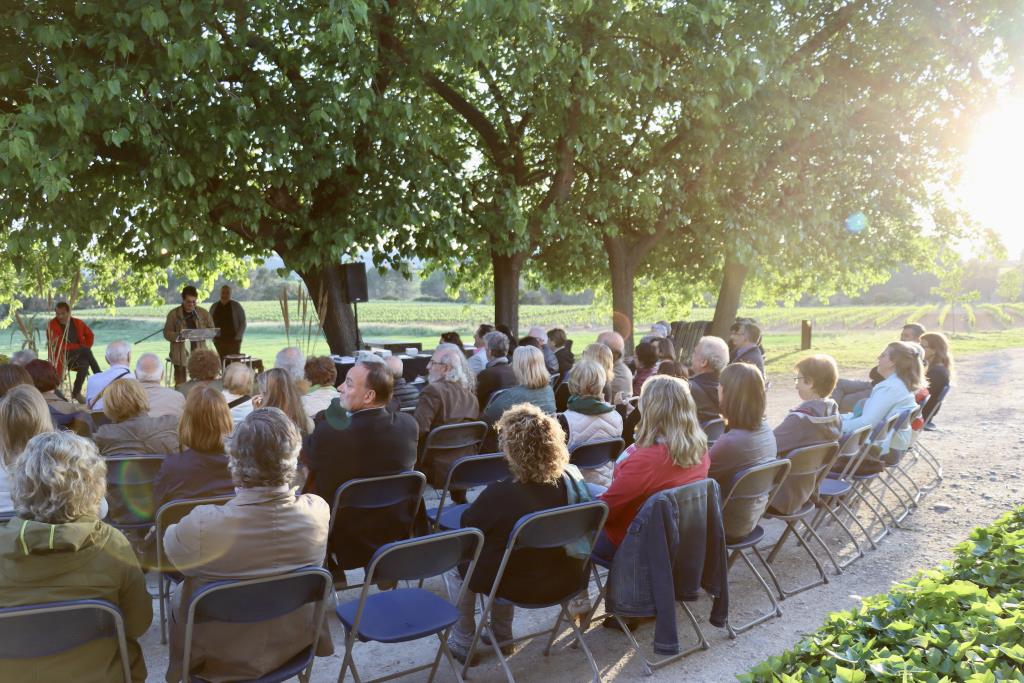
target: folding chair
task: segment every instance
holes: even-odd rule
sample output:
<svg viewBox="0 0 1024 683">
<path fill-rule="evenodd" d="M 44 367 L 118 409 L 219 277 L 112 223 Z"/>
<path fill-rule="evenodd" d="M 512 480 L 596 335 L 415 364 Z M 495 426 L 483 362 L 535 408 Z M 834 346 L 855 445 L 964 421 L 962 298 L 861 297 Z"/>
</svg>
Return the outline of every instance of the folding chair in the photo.
<svg viewBox="0 0 1024 683">
<path fill-rule="evenodd" d="M 790 463 L 789 472 L 778 492 L 786 492 L 792 496 L 791 505 L 796 508 L 794 512 L 782 512 L 769 505 L 764 517 L 768 519 L 779 519 L 785 523 L 786 528 L 771 549 L 765 564 L 781 600 L 809 589 L 828 583 L 828 578 L 821 563 L 801 534 L 798 525 L 802 525 L 807 532 L 825 551 L 833 565 L 838 576 L 843 570 L 829 548 L 807 521 L 816 513 L 817 507 L 814 499 L 822 481 L 830 471 L 839 450 L 837 441 L 794 449 L 785 456 Z M 795 537 L 799 546 L 805 550 L 811 557 L 820 579 L 791 589 L 785 589 L 771 565 L 791 534 Z"/>
<path fill-rule="evenodd" d="M 171 582 L 178 583 L 184 578 L 175 571 L 173 565 L 165 555 L 163 537 L 166 530 L 169 526 L 178 522 L 198 506 L 207 504 L 221 505 L 229 501 L 234 496 L 221 496 L 196 499 L 178 499 L 167 502 L 158 509 L 155 516 L 156 552 L 156 568 L 158 583 L 158 595 L 161 636 L 161 644 L 167 644 L 166 615 L 169 608 Z"/>
<path fill-rule="evenodd" d="M 567 380 L 558 385 L 555 391 L 555 397 L 556 411 L 560 413 L 566 411 L 568 406 L 568 401 L 571 395 L 571 394 Z"/>
<path fill-rule="evenodd" d="M 550 386 L 553 390 L 558 386 L 559 382 L 561 376 L 560 373 L 555 372 L 550 374 L 550 378 L 549 380 Z"/>
<path fill-rule="evenodd" d="M 457 606 L 468 586 L 484 542 L 482 531 L 472 528 L 444 532 L 384 545 L 375 553 L 368 566 L 366 578 L 359 598 L 337 606 L 336 613 L 345 630 L 345 654 L 337 682 L 343 683 L 347 671 L 350 667 L 355 681 L 361 683 L 353 657 L 353 648 L 357 638 L 362 642 L 403 643 L 433 635 L 439 637 L 440 645 L 432 663 L 397 672 L 365 683 L 376 683 L 430 668 L 429 682 L 433 681 L 443 654 L 459 682 L 463 681 L 460 668 L 448 648 L 447 639 L 451 628 L 459 618 Z M 420 581 L 443 573 L 467 561 L 468 565 L 462 587 L 454 604 L 422 588 L 407 588 L 369 594 L 370 585 L 375 581 Z"/>
<path fill-rule="evenodd" d="M 935 474 L 934 480 L 928 484 L 919 486 L 921 493 L 926 493 L 936 488 L 943 479 L 943 471 L 942 464 L 934 454 L 920 442 L 920 438 L 925 430 L 924 427 L 939 413 L 951 386 L 947 386 L 939 395 L 937 402 L 928 415 L 922 415 L 925 425 L 912 431 L 911 443 L 908 450 L 914 458 L 923 460 L 932 470 Z"/>
<path fill-rule="evenodd" d="M 751 550 L 767 568 L 767 563 L 756 546 L 765 536 L 764 529 L 756 522 L 761 518 L 789 472 L 791 464 L 786 458 L 744 469 L 734 476 L 733 484 L 722 506 L 722 515 L 725 528 L 730 570 L 737 559 L 742 559 L 769 597 L 773 610 L 739 626 L 733 626 L 731 618 L 727 620 L 726 626 L 730 639 L 771 618 L 783 615 L 779 604 L 764 578 L 749 558 L 745 550 Z"/>
<path fill-rule="evenodd" d="M 332 588 L 332 578 L 328 571 L 319 567 L 305 567 L 284 574 L 245 580 L 223 580 L 204 585 L 195 592 L 188 605 L 185 625 L 182 661 L 182 678 L 197 683 L 203 680 L 191 675 L 190 666 L 195 625 L 210 622 L 243 623 L 249 624 L 272 620 L 291 613 L 305 605 L 315 604 L 314 615 L 310 625 L 311 644 L 303 648 L 278 668 L 260 677 L 258 683 L 278 683 L 297 676 L 304 683 L 309 681 L 327 604 Z"/>
<path fill-rule="evenodd" d="M 489 431 L 489 426 L 484 421 L 474 421 L 435 427 L 428 433 L 416 468 L 426 473 L 433 487 L 440 488 L 443 484 L 448 469 L 455 460 L 462 456 L 478 454 L 481 446 Z"/>
<path fill-rule="evenodd" d="M 110 638 L 116 639 L 124 682 L 132 681 L 130 660 L 121 610 L 109 601 L 94 599 L 83 599 L 5 608 L 0 609 L 0 660 L 43 658 L 71 650 L 95 640 Z"/>
<path fill-rule="evenodd" d="M 448 473 L 438 506 L 427 510 L 426 514 L 432 525 L 434 531 L 441 529 L 457 529 L 461 527 L 461 517 L 469 503 L 445 505 L 450 496 L 451 489 L 465 490 L 499 481 L 509 476 L 508 463 L 503 453 L 489 454 L 463 456 L 453 463 Z"/>
<path fill-rule="evenodd" d="M 596 469 L 614 461 L 625 449 L 625 441 L 620 438 L 614 438 L 595 441 L 578 445 L 570 452 L 570 463 L 577 466 L 581 470 Z"/>
<path fill-rule="evenodd" d="M 866 507 L 880 527 L 879 535 L 869 537 L 873 547 L 889 534 L 891 527 L 882 514 L 883 510 L 895 522 L 896 516 L 884 501 L 871 487 L 872 482 L 879 479 L 886 465 L 876 456 L 890 429 L 900 416 L 894 414 L 875 425 L 867 438 L 858 468 L 849 473 L 849 479 L 853 485 L 851 492 L 857 500 L 855 504 L 861 504 Z M 875 505 L 868 498 L 865 494 L 869 494 Z"/>
<path fill-rule="evenodd" d="M 414 406 L 408 406 L 410 407 L 406 407 L 400 408 L 400 412 L 409 414 L 411 415 L 415 413 L 416 407 Z"/>
<path fill-rule="evenodd" d="M 549 654 L 563 620 L 567 621 L 591 667 L 594 683 L 600 683 L 599 669 L 578 625 L 568 614 L 570 600 L 589 587 L 590 559 L 582 561 L 579 580 L 573 591 L 556 601 L 540 604 L 527 604 L 503 599 L 499 595 L 503 575 L 513 553 L 520 550 L 561 548 L 582 541 L 586 543 L 588 556 L 607 518 L 608 508 L 602 501 L 591 501 L 542 511 L 523 516 L 513 528 L 491 589 L 486 598 L 462 671 L 464 676 L 472 662 L 476 646 L 489 619 L 492 609 L 497 601 L 527 609 L 537 609 L 560 605 L 561 609 L 552 629 L 514 638 L 513 643 L 550 633 L 544 654 Z M 490 637 L 491 645 L 510 683 L 516 682 L 501 647 L 512 643 L 499 643 L 497 638 Z"/>
<path fill-rule="evenodd" d="M 902 508 L 902 512 L 894 520 L 897 525 L 903 521 L 917 504 L 922 492 L 901 464 L 907 450 L 891 448 L 891 438 L 901 430 L 910 428 L 910 424 L 921 415 L 921 406 L 916 406 L 898 414 L 896 421 L 892 423 L 889 434 L 890 450 L 879 459 L 886 465 L 879 478 L 880 482 L 890 491 Z M 900 474 L 908 482 L 913 491 L 903 484 Z M 898 492 L 894 486 L 900 488 Z"/>
<path fill-rule="evenodd" d="M 725 423 L 723 418 L 716 418 L 705 422 L 700 425 L 707 438 L 708 444 L 709 447 L 723 435 L 725 430 Z"/>
<path fill-rule="evenodd" d="M 163 462 L 165 455 L 131 455 L 109 456 L 104 458 L 107 466 L 107 498 L 109 511 L 105 521 L 121 530 L 146 530 L 153 526 L 155 509 L 153 494 L 153 484 Z"/>
<path fill-rule="evenodd" d="M 338 487 L 334 496 L 329 524 L 328 543 L 328 557 L 324 563 L 328 567 L 333 549 L 344 547 L 343 539 L 334 539 L 336 529 L 341 530 L 337 523 L 346 510 L 373 510 L 386 511 L 400 518 L 405 513 L 410 520 L 409 526 L 392 538 L 373 538 L 371 542 L 382 544 L 410 538 L 414 535 L 415 518 L 421 504 L 426 477 L 420 472 L 412 471 L 386 476 L 350 480 Z M 350 554 L 336 557 L 337 569 L 345 570 L 365 567 L 370 558 L 364 555 L 356 556 Z M 346 585 L 346 588 L 355 588 L 362 584 Z"/>
<path fill-rule="evenodd" d="M 836 459 L 843 458 L 845 465 L 838 473 L 834 470 L 819 482 L 816 502 L 818 509 L 810 524 L 816 531 L 820 528 L 826 517 L 837 524 L 849 537 L 854 544 L 855 554 L 852 558 L 838 564 L 843 569 L 865 555 L 850 526 L 843 522 L 836 510 L 844 512 L 859 529 L 868 541 L 873 549 L 877 547 L 872 537 L 849 507 L 846 500 L 855 496 L 853 491 L 855 484 L 852 480 L 852 473 L 856 472 L 867 453 L 869 444 L 868 440 L 872 427 L 866 424 L 848 435 L 839 447 Z"/>
</svg>

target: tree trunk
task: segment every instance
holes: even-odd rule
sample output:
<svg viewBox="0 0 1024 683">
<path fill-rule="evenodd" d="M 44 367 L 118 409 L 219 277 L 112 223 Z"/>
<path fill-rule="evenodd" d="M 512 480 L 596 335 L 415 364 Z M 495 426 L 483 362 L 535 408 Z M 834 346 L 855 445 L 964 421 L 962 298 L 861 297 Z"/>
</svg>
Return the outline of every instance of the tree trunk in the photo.
<svg viewBox="0 0 1024 683">
<path fill-rule="evenodd" d="M 494 308 L 494 321 L 496 325 L 507 325 L 516 339 L 519 335 L 518 328 L 518 317 L 519 279 L 525 254 L 521 252 L 508 255 L 501 255 L 492 250 L 491 254 L 493 274 Z"/>
<path fill-rule="evenodd" d="M 730 329 L 737 315 L 744 283 L 749 268 L 747 264 L 742 263 L 731 250 L 727 254 L 723 271 L 723 275 L 712 324 L 711 334 L 728 340 Z"/>
<path fill-rule="evenodd" d="M 636 263 L 635 259 L 631 258 L 624 240 L 613 237 L 604 237 L 612 289 L 613 329 L 621 335 L 625 341 L 625 355 L 631 354 L 634 348 L 633 337 L 634 309 L 634 279 Z"/>
<path fill-rule="evenodd" d="M 320 322 L 329 347 L 333 354 L 342 355 L 353 355 L 356 349 L 356 326 L 351 306 L 347 296 L 344 274 L 339 264 L 335 263 L 304 271 L 297 271 L 307 287 L 314 308 L 320 309 L 322 295 L 326 295 L 323 318 Z"/>
</svg>

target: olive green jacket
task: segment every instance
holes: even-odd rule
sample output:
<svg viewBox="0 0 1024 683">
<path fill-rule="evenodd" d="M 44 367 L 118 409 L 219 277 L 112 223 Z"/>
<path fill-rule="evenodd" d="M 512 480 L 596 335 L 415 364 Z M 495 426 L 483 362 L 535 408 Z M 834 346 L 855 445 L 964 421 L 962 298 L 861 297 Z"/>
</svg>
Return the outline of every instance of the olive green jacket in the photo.
<svg viewBox="0 0 1024 683">
<path fill-rule="evenodd" d="M 184 313 L 181 304 L 171 310 L 167 315 L 164 330 L 164 338 L 171 343 L 169 358 L 174 366 L 187 366 L 188 351 L 184 342 L 174 342 L 181 330 L 187 329 Z M 199 329 L 215 327 L 212 317 L 207 310 L 197 305 L 195 310 L 197 317 L 197 325 Z M 198 348 L 207 348 L 206 342 L 198 342 Z"/>
</svg>

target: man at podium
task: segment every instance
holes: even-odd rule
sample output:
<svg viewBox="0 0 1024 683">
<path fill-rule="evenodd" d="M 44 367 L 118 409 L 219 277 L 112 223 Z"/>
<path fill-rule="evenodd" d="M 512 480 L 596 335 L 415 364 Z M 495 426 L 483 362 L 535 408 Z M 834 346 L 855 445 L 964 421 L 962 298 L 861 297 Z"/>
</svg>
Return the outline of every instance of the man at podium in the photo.
<svg viewBox="0 0 1024 683">
<path fill-rule="evenodd" d="M 181 294 L 182 302 L 181 306 L 173 308 L 167 315 L 164 330 L 164 338 L 170 342 L 170 359 L 174 367 L 174 381 L 176 386 L 187 381 L 187 374 L 186 369 L 189 353 L 198 348 L 206 348 L 206 341 L 193 341 L 189 342 L 179 341 L 182 331 L 187 330 L 214 328 L 214 324 L 210 313 L 197 305 L 198 293 L 194 286 L 189 285 L 184 287 Z"/>
</svg>

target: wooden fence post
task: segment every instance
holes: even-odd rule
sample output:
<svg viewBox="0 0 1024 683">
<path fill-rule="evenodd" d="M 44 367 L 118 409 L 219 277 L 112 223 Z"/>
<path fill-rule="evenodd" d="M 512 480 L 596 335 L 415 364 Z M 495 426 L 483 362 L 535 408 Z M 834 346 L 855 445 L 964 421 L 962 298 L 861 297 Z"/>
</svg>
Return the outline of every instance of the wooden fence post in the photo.
<svg viewBox="0 0 1024 683">
<path fill-rule="evenodd" d="M 809 320 L 801 320 L 801 350 L 807 350 L 811 349 L 812 337 L 812 327 Z"/>
</svg>

